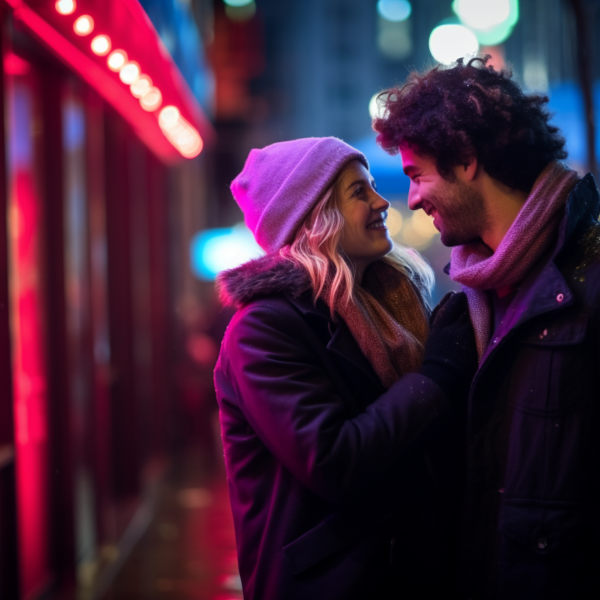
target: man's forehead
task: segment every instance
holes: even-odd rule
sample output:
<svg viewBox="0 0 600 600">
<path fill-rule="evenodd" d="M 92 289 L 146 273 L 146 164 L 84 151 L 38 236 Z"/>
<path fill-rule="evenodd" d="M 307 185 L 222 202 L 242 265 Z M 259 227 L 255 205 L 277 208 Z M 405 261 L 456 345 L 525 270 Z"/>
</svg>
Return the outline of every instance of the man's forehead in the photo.
<svg viewBox="0 0 600 600">
<path fill-rule="evenodd" d="M 402 162 L 404 168 L 414 165 L 424 165 L 425 163 L 429 164 L 429 163 L 433 164 L 434 161 L 429 157 L 425 155 L 419 153 L 416 149 L 411 146 L 406 145 L 402 145 L 398 148 L 401 156 Z"/>
</svg>

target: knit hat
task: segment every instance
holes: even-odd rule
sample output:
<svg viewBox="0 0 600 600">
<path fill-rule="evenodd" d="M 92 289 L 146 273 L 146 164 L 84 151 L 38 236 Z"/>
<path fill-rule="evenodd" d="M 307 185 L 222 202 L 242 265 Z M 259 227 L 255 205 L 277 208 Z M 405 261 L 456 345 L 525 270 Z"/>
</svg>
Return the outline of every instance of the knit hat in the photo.
<svg viewBox="0 0 600 600">
<path fill-rule="evenodd" d="M 362 153 L 337 138 L 326 137 L 322 138 L 306 138 L 272 144 L 262 149 L 253 149 L 248 156 L 243 170 L 231 184 L 232 194 L 245 215 L 245 223 L 252 232 L 258 244 L 268 253 L 276 251 L 292 241 L 295 233 L 314 205 L 333 182 L 343 166 L 353 159 L 359 159 L 368 170 L 368 161 Z"/>
</svg>

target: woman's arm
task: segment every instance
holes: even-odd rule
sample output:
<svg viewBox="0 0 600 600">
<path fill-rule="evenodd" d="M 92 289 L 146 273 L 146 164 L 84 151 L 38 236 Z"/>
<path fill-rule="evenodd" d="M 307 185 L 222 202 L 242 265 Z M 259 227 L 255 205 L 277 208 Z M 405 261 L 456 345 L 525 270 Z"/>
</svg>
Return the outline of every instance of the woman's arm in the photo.
<svg viewBox="0 0 600 600">
<path fill-rule="evenodd" d="M 404 451 L 427 429 L 436 421 L 440 411 L 449 404 L 442 390 L 429 379 L 416 373 L 407 374 L 358 416 L 350 415 L 341 397 L 307 343 L 299 339 L 299 332 L 306 326 L 296 313 L 280 313 L 275 306 L 256 303 L 248 306 L 237 315 L 224 341 L 224 349 L 215 376 L 218 389 L 225 390 L 231 385 L 231 394 L 253 429 L 269 450 L 301 482 L 320 496 L 335 502 L 347 500 L 349 496 L 380 482 L 388 471 L 401 459 Z"/>
</svg>

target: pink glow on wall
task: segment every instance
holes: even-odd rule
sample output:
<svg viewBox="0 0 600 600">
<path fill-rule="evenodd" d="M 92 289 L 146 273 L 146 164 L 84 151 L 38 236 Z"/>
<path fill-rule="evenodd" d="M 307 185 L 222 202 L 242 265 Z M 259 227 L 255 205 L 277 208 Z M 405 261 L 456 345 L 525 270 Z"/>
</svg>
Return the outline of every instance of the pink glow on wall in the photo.
<svg viewBox="0 0 600 600">
<path fill-rule="evenodd" d="M 31 66 L 29 62 L 19 57 L 11 52 L 7 52 L 4 56 L 3 66 L 5 74 L 10 75 L 23 75 L 27 74 L 31 70 Z"/>
<path fill-rule="evenodd" d="M 16 438 L 16 464 L 19 543 L 22 597 L 32 597 L 46 585 L 49 577 L 47 508 L 44 499 L 48 497 L 47 471 L 48 467 L 46 371 L 43 353 L 44 341 L 42 280 L 40 258 L 40 202 L 36 177 L 39 167 L 36 160 L 35 138 L 29 134 L 36 117 L 35 98 L 40 96 L 32 73 L 25 76 L 16 76 L 8 78 L 9 124 L 9 158 L 10 172 L 9 195 L 9 239 L 10 261 L 11 329 L 13 348 L 14 410 Z"/>
</svg>

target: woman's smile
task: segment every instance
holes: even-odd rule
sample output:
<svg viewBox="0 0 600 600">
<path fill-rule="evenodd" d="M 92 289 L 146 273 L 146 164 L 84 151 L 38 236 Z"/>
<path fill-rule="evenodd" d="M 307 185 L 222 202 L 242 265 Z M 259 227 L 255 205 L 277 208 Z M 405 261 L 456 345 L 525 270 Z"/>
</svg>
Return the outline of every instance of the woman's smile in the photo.
<svg viewBox="0 0 600 600">
<path fill-rule="evenodd" d="M 387 212 L 381 214 L 381 216 L 372 221 L 367 225 L 367 229 L 383 230 L 387 231 L 386 222 L 387 216 Z"/>
</svg>

